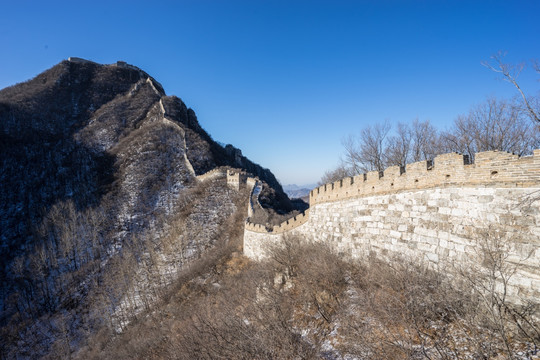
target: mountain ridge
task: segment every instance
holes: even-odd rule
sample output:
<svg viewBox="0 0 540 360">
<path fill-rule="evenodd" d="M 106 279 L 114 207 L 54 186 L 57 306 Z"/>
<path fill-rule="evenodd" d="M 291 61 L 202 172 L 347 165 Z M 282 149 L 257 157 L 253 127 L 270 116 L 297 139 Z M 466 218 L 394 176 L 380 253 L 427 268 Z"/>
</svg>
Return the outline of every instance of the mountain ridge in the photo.
<svg viewBox="0 0 540 360">
<path fill-rule="evenodd" d="M 0 135 L 2 142 L 0 149 L 7 153 L 17 144 L 44 143 L 46 147 L 60 138 L 73 136 L 77 147 L 82 144 L 89 156 L 105 158 L 104 153 L 110 150 L 113 143 L 126 143 L 130 133 L 145 125 L 145 120 L 152 121 L 161 116 L 179 125 L 184 133 L 185 157 L 193 167 L 194 175 L 199 175 L 219 166 L 230 166 L 242 168 L 270 184 L 269 196 L 263 197 L 262 204 L 272 208 L 274 199 L 278 197 L 277 208 L 282 212 L 291 211 L 290 206 L 279 183 L 268 169 L 264 169 L 242 156 L 241 151 L 229 145 L 223 149 L 200 125 L 194 111 L 186 106 L 181 99 L 174 96 L 167 96 L 160 84 L 139 68 L 122 62 L 110 65 L 101 65 L 91 61 L 78 58 L 71 58 L 56 65 L 28 81 L 0 90 Z"/>
<path fill-rule="evenodd" d="M 202 128 L 194 111 L 176 96 L 168 96 L 158 82 L 141 69 L 121 61 L 107 66 L 77 58 L 65 60 L 25 82 L 0 90 L 0 225 L 1 229 L 0 314 L 1 351 L 11 357 L 21 341 L 46 353 L 49 345 L 58 340 L 58 332 L 53 330 L 44 338 L 34 333 L 41 325 L 51 327 L 62 318 L 66 326 L 73 329 L 74 343 L 84 338 L 81 331 L 86 327 L 101 326 L 117 328 L 134 317 L 142 305 L 131 298 L 143 299 L 147 303 L 154 301 L 160 289 L 212 249 L 239 243 L 248 195 L 244 190 L 238 192 L 217 181 L 198 183 L 196 176 L 221 166 L 229 166 L 249 172 L 265 183 L 259 199 L 263 207 L 279 213 L 287 213 L 293 206 L 272 173 L 244 157 L 240 150 L 231 145 L 221 146 Z M 100 321 L 82 312 L 93 313 L 99 310 L 109 315 Z M 111 274 L 124 274 L 124 280 Z M 111 318 L 111 324 L 100 323 Z"/>
</svg>

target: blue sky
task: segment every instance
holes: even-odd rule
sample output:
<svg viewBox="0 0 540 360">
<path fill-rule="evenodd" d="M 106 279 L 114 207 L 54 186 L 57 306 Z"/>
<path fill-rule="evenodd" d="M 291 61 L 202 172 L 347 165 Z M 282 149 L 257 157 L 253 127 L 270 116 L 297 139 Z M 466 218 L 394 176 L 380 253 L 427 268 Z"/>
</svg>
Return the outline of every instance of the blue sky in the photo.
<svg viewBox="0 0 540 360">
<path fill-rule="evenodd" d="M 141 68 L 160 81 L 169 95 L 176 95 L 196 111 L 201 124 L 215 140 L 233 144 L 252 160 L 272 170 L 283 184 L 316 182 L 325 171 L 335 166 L 342 152 L 341 140 L 349 134 L 357 134 L 364 126 L 388 119 L 392 122 L 428 119 L 441 129 L 451 124 L 455 117 L 489 96 L 508 97 L 515 95 L 514 89 L 480 64 L 499 50 L 508 51 L 507 61 L 518 62 L 540 58 L 540 1 L 293 1 L 224 1 L 50 1 L 0 0 L 0 88 L 24 81 L 70 56 L 84 57 L 104 64 L 124 60 Z M 528 68 L 520 77 L 523 87 L 530 93 L 538 92 L 537 76 Z"/>
</svg>

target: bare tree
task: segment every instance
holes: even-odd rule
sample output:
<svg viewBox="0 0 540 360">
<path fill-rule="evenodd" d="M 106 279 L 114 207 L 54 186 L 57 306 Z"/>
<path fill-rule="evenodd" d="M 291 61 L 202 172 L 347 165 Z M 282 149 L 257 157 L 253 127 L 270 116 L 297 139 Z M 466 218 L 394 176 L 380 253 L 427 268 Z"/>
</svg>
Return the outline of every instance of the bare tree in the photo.
<svg viewBox="0 0 540 360">
<path fill-rule="evenodd" d="M 441 152 L 438 143 L 439 135 L 437 129 L 430 124 L 429 120 L 423 121 L 416 119 L 410 125 L 406 123 L 398 123 L 397 129 L 395 135 L 389 137 L 384 151 L 386 159 L 386 166 L 394 166 L 392 165 L 404 166 L 408 163 L 432 159 Z"/>
<path fill-rule="evenodd" d="M 517 105 L 510 101 L 491 98 L 472 108 L 468 114 L 460 116 L 456 119 L 452 128 L 441 136 L 443 152 L 455 151 L 466 154 L 472 158 L 476 152 L 495 150 L 507 151 L 522 155 L 531 153 L 533 149 L 540 145 L 540 131 L 539 127 L 531 123 L 525 118 Z"/>
<path fill-rule="evenodd" d="M 439 131 L 431 124 L 429 120 L 421 121 L 415 119 L 412 124 L 411 129 L 411 152 L 410 161 L 414 162 L 432 159 L 437 155 L 441 153 L 439 143 Z"/>
<path fill-rule="evenodd" d="M 459 115 L 454 121 L 453 127 L 448 131 L 442 133 L 441 138 L 440 147 L 443 153 L 456 152 L 468 155 L 471 160 L 476 152 L 474 145 L 471 126 L 473 126 L 464 115 Z"/>
<path fill-rule="evenodd" d="M 410 161 L 411 149 L 411 140 L 412 134 L 411 130 L 407 124 L 403 123 L 398 123 L 397 127 L 396 134 L 388 138 L 388 140 L 384 150 L 385 166 L 392 166 L 396 165 L 400 166 L 404 166 Z"/>
<path fill-rule="evenodd" d="M 509 64 L 502 61 L 507 53 L 499 51 L 497 54 L 491 56 L 489 61 L 482 62 L 482 64 L 491 70 L 502 75 L 504 80 L 512 84 L 519 92 L 529 115 L 535 122 L 540 123 L 540 110 L 538 106 L 534 106 L 533 101 L 527 97 L 517 81 L 517 79 L 525 67 L 525 63 L 515 64 Z M 533 61 L 533 67 L 538 74 L 540 74 L 540 66 L 538 61 Z"/>
<path fill-rule="evenodd" d="M 385 149 L 387 136 L 391 129 L 391 124 L 387 121 L 372 126 L 368 126 L 362 130 L 358 139 L 352 136 L 350 136 L 343 141 L 343 145 L 345 149 L 345 162 L 352 170 L 356 174 L 374 170 L 381 171 L 386 167 L 385 156 Z"/>
<path fill-rule="evenodd" d="M 344 162 L 341 162 L 335 169 L 326 171 L 319 181 L 317 185 L 322 185 L 334 182 L 347 177 L 354 176 L 355 174 L 351 168 L 347 166 Z"/>
<path fill-rule="evenodd" d="M 395 132 L 389 137 L 392 126 L 388 121 L 364 128 L 358 137 L 350 135 L 342 141 L 345 151 L 344 158 L 336 168 L 325 173 L 318 184 L 322 184 L 333 182 L 346 177 L 356 175 L 370 171 L 383 171 L 386 167 L 395 165 L 404 166 L 408 163 L 418 161 L 431 159 L 442 151 L 439 145 L 439 134 L 436 128 L 431 125 L 429 121 L 420 121 L 416 119 L 411 125 L 404 123 L 398 123 Z"/>
</svg>

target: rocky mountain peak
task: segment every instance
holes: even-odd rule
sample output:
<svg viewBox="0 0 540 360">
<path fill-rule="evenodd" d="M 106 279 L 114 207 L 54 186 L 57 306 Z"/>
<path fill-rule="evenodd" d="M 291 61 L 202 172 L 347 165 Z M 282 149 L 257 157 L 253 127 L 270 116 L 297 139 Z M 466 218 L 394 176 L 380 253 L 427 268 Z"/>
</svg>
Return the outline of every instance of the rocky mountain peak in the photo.
<svg viewBox="0 0 540 360">
<path fill-rule="evenodd" d="M 99 302 L 113 318 L 136 309 L 125 309 L 122 298 L 137 291 L 138 274 L 142 269 L 162 280 L 162 266 L 174 273 L 216 245 L 238 238 L 249 195 L 229 189 L 225 182 L 200 182 L 197 176 L 222 166 L 240 168 L 265 182 L 260 197 L 261 205 L 282 213 L 289 211 L 292 205 L 272 173 L 242 156 L 241 150 L 220 145 L 201 126 L 194 111 L 176 96 L 167 96 L 159 82 L 137 67 L 122 61 L 106 65 L 72 56 L 26 82 L 0 90 L 0 260 L 3 265 L 0 269 L 0 331 L 18 337 L 26 331 L 31 332 L 35 324 L 63 312 L 94 308 Z M 112 274 L 130 268 L 131 283 L 119 285 Z M 97 284 L 107 284 L 110 298 L 104 299 Z M 164 264 L 153 263 L 156 258 L 161 258 Z M 149 300 L 152 295 L 142 292 Z"/>
<path fill-rule="evenodd" d="M 82 206 L 99 202 L 101 197 L 113 190 L 118 191 L 126 184 L 122 179 L 130 178 L 139 179 L 138 185 L 145 182 L 140 179 L 153 175 L 146 168 L 159 168 L 159 162 L 167 163 L 167 171 L 161 175 L 174 177 L 179 184 L 189 183 L 194 175 L 199 175 L 220 166 L 239 167 L 257 176 L 268 184 L 272 194 L 264 204 L 285 211 L 290 210 L 290 203 L 272 173 L 243 157 L 239 151 L 231 152 L 216 143 L 200 125 L 194 111 L 186 106 L 180 98 L 166 95 L 161 85 L 144 71 L 123 61 L 104 65 L 80 58 L 70 57 L 28 81 L 0 90 L 0 149 L 2 153 L 2 190 L 0 194 L 3 205 L 2 216 L 6 230 L 2 233 L 4 247 L 11 248 L 25 238 L 31 238 L 31 229 L 19 226 L 20 222 L 29 217 L 37 221 L 40 214 L 59 200 L 71 197 Z M 51 189 L 43 189 L 43 182 Z M 131 194 L 138 192 L 131 188 Z"/>
</svg>

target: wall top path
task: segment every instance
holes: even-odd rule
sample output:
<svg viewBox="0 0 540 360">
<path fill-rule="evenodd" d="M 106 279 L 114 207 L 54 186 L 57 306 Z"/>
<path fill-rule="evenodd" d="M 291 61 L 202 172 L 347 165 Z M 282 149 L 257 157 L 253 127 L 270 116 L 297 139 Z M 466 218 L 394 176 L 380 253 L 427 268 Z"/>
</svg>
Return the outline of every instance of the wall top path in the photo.
<svg viewBox="0 0 540 360">
<path fill-rule="evenodd" d="M 392 166 L 381 172 L 374 171 L 352 177 L 347 178 L 315 188 L 310 193 L 310 206 L 326 202 L 339 201 L 352 198 L 434 188 L 455 187 L 532 187 L 540 185 L 540 150 L 534 150 L 533 155 L 521 157 L 507 152 L 495 151 L 480 152 L 476 154 L 474 163 L 469 163 L 466 156 L 456 153 L 450 153 L 437 156 L 433 161 L 424 161 L 408 164 L 404 167 Z M 269 231 L 263 226 L 246 221 L 246 231 L 265 233 L 281 233 L 297 227 L 308 221 L 309 211 L 304 214 L 290 219 Z"/>
</svg>

